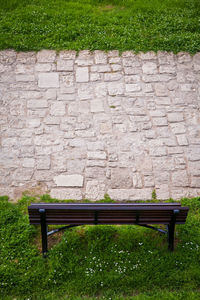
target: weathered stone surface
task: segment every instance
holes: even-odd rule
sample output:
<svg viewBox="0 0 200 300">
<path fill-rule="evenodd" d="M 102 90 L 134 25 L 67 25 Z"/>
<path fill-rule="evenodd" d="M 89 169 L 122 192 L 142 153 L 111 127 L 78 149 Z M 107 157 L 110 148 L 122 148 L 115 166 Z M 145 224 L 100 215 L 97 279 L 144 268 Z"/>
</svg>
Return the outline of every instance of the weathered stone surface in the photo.
<svg viewBox="0 0 200 300">
<path fill-rule="evenodd" d="M 50 195 L 53 199 L 54 198 L 61 200 L 67 199 L 78 200 L 82 200 L 83 196 L 82 198 L 82 193 L 80 189 L 68 189 L 70 188 L 62 189 L 55 188 L 51 189 Z"/>
<path fill-rule="evenodd" d="M 187 171 L 183 171 L 181 170 L 179 171 L 173 172 L 172 175 L 172 185 L 178 187 L 185 187 L 189 185 L 188 176 L 186 172 Z"/>
<path fill-rule="evenodd" d="M 56 52 L 52 50 L 41 50 L 41 51 L 37 53 L 37 61 L 41 63 L 52 62 L 54 62 L 56 57 Z"/>
<path fill-rule="evenodd" d="M 111 187 L 118 189 L 116 188 L 128 189 L 132 187 L 133 185 L 132 179 L 131 176 L 131 172 L 129 170 L 124 168 L 125 169 L 120 168 L 120 169 L 117 168 L 116 170 L 115 168 L 111 170 Z"/>
<path fill-rule="evenodd" d="M 104 198 L 105 184 L 100 183 L 96 180 L 91 180 L 86 183 L 86 189 L 85 198 L 91 200 L 97 200 L 102 199 Z"/>
<path fill-rule="evenodd" d="M 82 187 L 83 185 L 83 176 L 81 175 L 77 175 L 78 174 L 74 175 L 59 175 L 55 177 L 54 178 L 55 183 L 57 186 L 64 187 L 62 186 L 67 187 Z"/>
<path fill-rule="evenodd" d="M 61 199 L 71 198 L 80 200 L 85 197 L 95 200 L 102 198 L 107 191 L 115 200 L 143 200 L 151 199 L 152 190 L 156 189 L 157 198 L 164 199 L 171 197 L 178 199 L 184 196 L 195 196 L 199 194 L 200 162 L 200 138 L 198 105 L 199 97 L 199 88 L 200 54 L 190 55 L 186 53 L 175 54 L 164 52 L 152 52 L 136 54 L 129 50 L 119 55 L 118 51 L 103 52 L 98 50 L 93 52 L 87 50 L 81 51 L 76 55 L 76 51 L 62 51 L 58 53 L 51 50 L 43 50 L 39 52 L 16 53 L 12 50 L 0 51 L 0 124 L 1 128 L 0 151 L 0 193 L 7 190 L 10 195 L 17 196 L 25 189 L 37 186 L 37 181 L 42 182 L 46 192 L 49 189 L 54 197 Z"/>
<path fill-rule="evenodd" d="M 88 82 L 89 78 L 89 76 L 88 67 L 79 67 L 81 68 L 77 68 L 76 73 L 76 81 L 79 82 Z"/>
<path fill-rule="evenodd" d="M 50 169 L 50 157 L 46 156 L 41 157 L 37 158 L 37 161 L 36 166 L 37 170 L 46 170 Z"/>
<path fill-rule="evenodd" d="M 104 106 L 103 99 L 95 99 L 97 100 L 92 100 L 91 103 L 91 107 L 90 105 L 91 109 L 90 107 L 91 112 L 103 112 L 104 110 Z"/>
<path fill-rule="evenodd" d="M 58 88 L 59 86 L 59 77 L 58 73 L 39 73 L 38 76 L 38 86 L 41 88 Z"/>
<path fill-rule="evenodd" d="M 156 74 L 158 72 L 157 69 L 157 65 L 153 62 L 147 62 L 143 64 L 142 69 L 144 74 Z"/>
<path fill-rule="evenodd" d="M 54 103 L 51 105 L 50 114 L 53 116 L 64 116 L 66 112 L 66 105 L 64 103 L 58 102 L 59 103 Z"/>
<path fill-rule="evenodd" d="M 87 158 L 90 160 L 98 160 L 96 159 L 105 160 L 106 158 L 106 153 L 104 152 L 88 152 L 87 154 Z"/>
</svg>

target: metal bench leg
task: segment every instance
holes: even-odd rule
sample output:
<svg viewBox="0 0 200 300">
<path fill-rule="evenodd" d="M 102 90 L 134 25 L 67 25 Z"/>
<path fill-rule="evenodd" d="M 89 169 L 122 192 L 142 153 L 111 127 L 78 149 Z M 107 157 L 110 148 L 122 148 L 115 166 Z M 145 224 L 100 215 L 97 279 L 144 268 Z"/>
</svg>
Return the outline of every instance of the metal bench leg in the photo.
<svg viewBox="0 0 200 300">
<path fill-rule="evenodd" d="M 170 225 L 168 225 L 168 250 L 173 251 L 174 251 L 174 234 L 175 230 L 176 218 L 177 214 L 181 211 L 177 210 L 173 210 L 173 214 L 171 220 Z"/>
<path fill-rule="evenodd" d="M 42 249 L 43 257 L 46 258 L 47 256 L 48 248 L 48 244 L 47 237 L 48 227 L 46 223 L 46 213 L 45 209 L 39 209 L 41 223 L 41 227 L 42 243 Z"/>
<path fill-rule="evenodd" d="M 170 223 L 172 224 L 168 225 L 168 250 L 173 251 L 174 251 L 174 235 L 175 225 L 174 223 Z"/>
</svg>

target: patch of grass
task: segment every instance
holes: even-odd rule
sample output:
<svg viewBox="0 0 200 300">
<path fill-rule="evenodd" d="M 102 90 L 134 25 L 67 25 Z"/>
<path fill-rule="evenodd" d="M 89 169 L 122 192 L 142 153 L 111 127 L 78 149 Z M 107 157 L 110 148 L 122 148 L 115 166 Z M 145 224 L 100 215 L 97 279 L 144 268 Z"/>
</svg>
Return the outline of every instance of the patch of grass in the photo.
<svg viewBox="0 0 200 300">
<path fill-rule="evenodd" d="M 140 51 L 161 50 L 172 51 L 176 52 L 181 51 L 187 51 L 193 53 L 200 51 L 200 4 L 199 0 L 150 0 L 146 1 L 140 0 L 67 0 L 0 0 L 0 49 L 4 49 L 11 48 L 24 51 L 30 50 L 51 49 L 61 50 L 62 49 L 71 49 L 80 50 L 87 49 L 94 50 L 96 49 L 107 50 L 117 49 L 121 51 L 128 50 Z"/>
<path fill-rule="evenodd" d="M 0 298 L 5 299 L 46 299 L 98 299 L 151 299 L 199 299 L 200 277 L 200 198 L 188 199 L 182 199 L 182 204 L 190 207 L 189 214 L 185 225 L 177 225 L 176 236 L 177 245 L 174 253 L 168 252 L 166 237 L 148 229 L 135 226 L 111 226 L 107 225 L 97 226 L 82 226 L 68 230 L 62 234 L 56 235 L 50 242 L 49 256 L 47 260 L 43 259 L 40 252 L 40 228 L 29 225 L 27 206 L 32 202 L 56 202 L 47 195 L 37 199 L 33 197 L 24 195 L 18 203 L 9 203 L 7 197 L 0 197 Z M 105 195 L 104 202 L 112 202 L 109 196 Z"/>
</svg>

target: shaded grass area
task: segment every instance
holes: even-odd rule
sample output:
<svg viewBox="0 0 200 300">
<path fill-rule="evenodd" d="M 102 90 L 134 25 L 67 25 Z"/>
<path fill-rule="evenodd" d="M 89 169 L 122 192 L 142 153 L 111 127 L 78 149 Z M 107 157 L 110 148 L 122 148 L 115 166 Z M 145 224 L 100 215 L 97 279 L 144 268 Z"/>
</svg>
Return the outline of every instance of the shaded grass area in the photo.
<svg viewBox="0 0 200 300">
<path fill-rule="evenodd" d="M 157 50 L 175 51 L 173 52 L 186 51 L 193 53 L 200 51 L 200 0 L 83 0 L 17 0 L 0 0 L 0 49 L 12 48 L 25 51 L 29 50 L 54 49 L 58 50 L 67 49 L 81 50 L 85 49 L 96 50 L 94 49 L 108 50 L 117 49 L 121 51 L 127 50 L 142 51 Z"/>
<path fill-rule="evenodd" d="M 71 229 L 58 236 L 52 236 L 49 241 L 50 247 L 49 256 L 46 261 L 41 257 L 40 248 L 40 228 L 29 225 L 27 207 L 31 202 L 56 202 L 46 195 L 37 199 L 30 196 L 25 196 L 16 204 L 8 202 L 7 197 L 0 197 L 0 298 L 5 299 L 55 299 L 169 299 L 200 299 L 200 273 L 200 198 L 188 199 L 182 199 L 182 204 L 190 207 L 189 214 L 185 225 L 177 225 L 176 236 L 177 247 L 174 253 L 167 252 L 167 246 L 166 237 L 148 229 L 135 226 L 108 226 L 83 226 Z M 108 195 L 104 201 L 109 202 Z"/>
</svg>

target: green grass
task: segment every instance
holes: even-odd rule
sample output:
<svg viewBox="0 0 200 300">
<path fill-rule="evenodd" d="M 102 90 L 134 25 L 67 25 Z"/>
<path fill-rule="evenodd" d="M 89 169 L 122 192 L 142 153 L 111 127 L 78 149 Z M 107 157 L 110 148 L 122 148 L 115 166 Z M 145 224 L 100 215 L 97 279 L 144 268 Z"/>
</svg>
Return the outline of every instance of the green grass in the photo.
<svg viewBox="0 0 200 300">
<path fill-rule="evenodd" d="M 127 50 L 142 51 L 157 50 L 175 51 L 173 52 L 186 51 L 193 53 L 200 51 L 200 0 L 81 0 L 0 0 L 0 49 L 6 49 L 11 48 L 25 51 L 30 50 L 51 49 L 61 50 L 62 49 L 73 49 L 77 50 L 90 49 L 92 50 L 97 49 L 106 50 L 117 49 L 121 51 Z"/>
<path fill-rule="evenodd" d="M 40 227 L 29 226 L 27 207 L 30 202 L 41 201 L 51 202 L 56 200 L 46 195 L 39 199 L 25 195 L 17 204 L 9 203 L 6 197 L 0 197 L 0 299 L 39 299 L 43 300 L 72 299 L 134 299 L 138 300 L 145 299 L 200 299 L 200 202 L 200 198 L 190 199 L 182 199 L 182 204 L 190 206 L 190 211 L 185 225 L 177 225 L 176 238 L 177 245 L 175 252 L 171 253 L 167 251 L 166 237 L 148 229 L 135 226 L 83 226 L 75 228 L 61 234 L 54 235 L 49 240 L 50 248 L 48 260 L 44 260 L 41 255 Z M 105 202 L 109 201 L 108 195 Z"/>
</svg>

